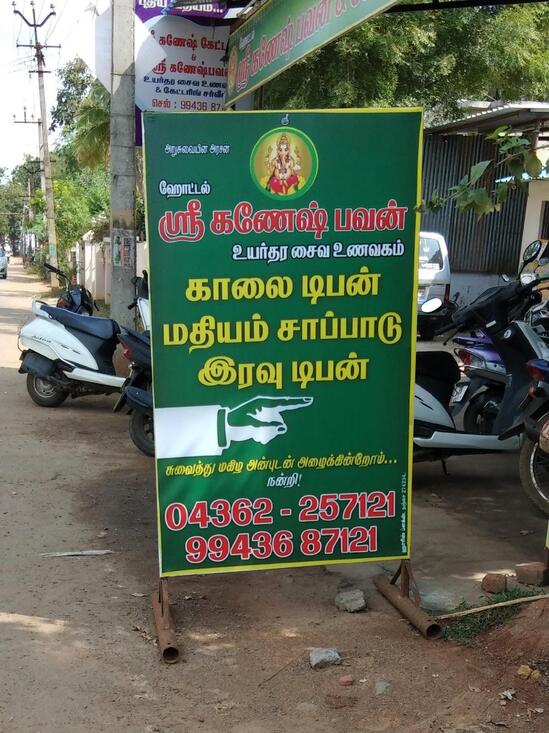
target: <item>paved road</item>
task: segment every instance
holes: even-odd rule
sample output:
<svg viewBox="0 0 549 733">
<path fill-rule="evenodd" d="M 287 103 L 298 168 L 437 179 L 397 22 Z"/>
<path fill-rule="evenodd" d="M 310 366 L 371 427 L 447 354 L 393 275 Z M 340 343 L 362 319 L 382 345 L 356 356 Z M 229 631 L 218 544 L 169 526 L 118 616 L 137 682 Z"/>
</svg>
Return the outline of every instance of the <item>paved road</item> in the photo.
<svg viewBox="0 0 549 733">
<path fill-rule="evenodd" d="M 472 710 L 469 691 L 483 663 L 470 652 L 447 665 L 442 652 L 428 648 L 400 622 L 366 582 L 372 566 L 354 567 L 353 574 L 368 591 L 370 605 L 384 612 L 356 618 L 335 612 L 331 601 L 340 578 L 318 569 L 195 578 L 173 583 L 176 618 L 188 661 L 174 668 L 162 667 L 152 644 L 149 599 L 157 575 L 153 463 L 136 452 L 126 436 L 126 416 L 111 413 L 114 397 L 85 398 L 52 410 L 36 407 L 25 393 L 25 378 L 18 373 L 17 328 L 29 318 L 32 293 L 46 289 L 13 259 L 8 280 L 0 281 L 0 553 L 2 560 L 0 603 L 2 658 L 0 669 L 0 733 L 152 733 L 212 733 L 326 732 L 428 730 L 422 715 L 436 716 L 443 699 L 448 723 L 455 695 L 461 723 Z M 431 605 L 455 605 L 462 595 L 478 595 L 478 579 L 486 570 L 511 568 L 513 564 L 540 556 L 545 523 L 523 497 L 517 481 L 516 457 L 449 460 L 450 477 L 445 477 L 439 465 L 416 467 L 413 542 L 416 573 Z M 303 662 L 307 648 L 334 644 L 347 651 L 350 668 L 357 678 L 368 677 L 355 708 L 330 710 L 325 703 L 326 692 L 341 694 L 337 672 L 312 673 Z M 92 548 L 113 550 L 105 557 L 62 559 L 40 557 L 41 553 Z M 391 693 L 376 699 L 372 687 L 379 676 L 394 681 Z M 260 689 L 257 684 L 281 668 L 286 670 Z M 500 710 L 496 692 L 492 691 L 496 713 Z M 367 717 L 382 727 L 366 727 Z M 441 676 L 435 690 L 431 678 Z"/>
</svg>

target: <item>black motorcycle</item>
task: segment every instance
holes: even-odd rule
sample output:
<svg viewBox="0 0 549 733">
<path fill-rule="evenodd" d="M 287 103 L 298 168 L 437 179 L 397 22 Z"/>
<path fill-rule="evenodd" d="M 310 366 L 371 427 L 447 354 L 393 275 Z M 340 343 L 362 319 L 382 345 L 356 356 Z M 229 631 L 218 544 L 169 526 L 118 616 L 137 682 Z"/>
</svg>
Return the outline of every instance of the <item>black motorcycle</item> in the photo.
<svg viewBox="0 0 549 733">
<path fill-rule="evenodd" d="M 522 488 L 530 500 L 544 513 L 549 517 L 549 359 L 533 359 L 526 364 L 533 381 L 520 407 L 521 411 L 520 416 L 511 427 L 500 436 L 501 440 L 517 435 L 523 435 L 519 459 L 519 471 Z"/>
<path fill-rule="evenodd" d="M 78 284 L 72 285 L 69 276 L 61 270 L 44 262 L 45 269 L 57 275 L 63 290 L 58 299 L 56 306 L 78 314 L 93 316 L 94 309 L 99 310 L 90 291 L 81 285 Z"/>
</svg>

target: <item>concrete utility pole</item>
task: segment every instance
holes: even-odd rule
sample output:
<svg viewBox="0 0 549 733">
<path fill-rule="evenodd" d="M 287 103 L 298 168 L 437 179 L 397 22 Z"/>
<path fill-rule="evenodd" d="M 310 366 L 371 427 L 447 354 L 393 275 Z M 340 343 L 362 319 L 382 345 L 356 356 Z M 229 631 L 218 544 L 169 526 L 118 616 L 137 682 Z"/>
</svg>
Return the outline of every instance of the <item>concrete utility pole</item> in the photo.
<svg viewBox="0 0 549 733">
<path fill-rule="evenodd" d="M 111 316 L 120 324 L 133 326 L 133 314 L 127 307 L 133 301 L 134 287 L 131 281 L 135 274 L 136 250 L 135 219 L 135 78 L 134 55 L 134 0 L 112 0 L 112 45 L 111 110 L 110 145 L 111 165 L 111 246 L 112 268 L 111 295 Z"/>
<path fill-rule="evenodd" d="M 35 52 L 35 57 L 37 64 L 37 70 L 29 72 L 38 74 L 41 123 L 39 127 L 41 134 L 41 157 L 44 171 L 45 187 L 46 220 L 49 251 L 49 261 L 51 265 L 57 267 L 57 241 L 55 225 L 55 217 L 51 165 L 48 140 L 48 121 L 45 95 L 44 74 L 49 73 L 45 68 L 44 49 L 51 48 L 60 48 L 60 45 L 52 46 L 40 43 L 38 37 L 38 29 L 43 27 L 48 20 L 55 16 L 55 12 L 51 4 L 51 11 L 41 22 L 37 22 L 34 0 L 31 0 L 32 22 L 27 19 L 15 6 L 13 2 L 14 13 L 20 17 L 34 32 L 34 44 L 17 44 L 17 47 L 32 48 Z M 52 274 L 51 279 L 52 284 L 57 284 L 57 277 Z"/>
</svg>

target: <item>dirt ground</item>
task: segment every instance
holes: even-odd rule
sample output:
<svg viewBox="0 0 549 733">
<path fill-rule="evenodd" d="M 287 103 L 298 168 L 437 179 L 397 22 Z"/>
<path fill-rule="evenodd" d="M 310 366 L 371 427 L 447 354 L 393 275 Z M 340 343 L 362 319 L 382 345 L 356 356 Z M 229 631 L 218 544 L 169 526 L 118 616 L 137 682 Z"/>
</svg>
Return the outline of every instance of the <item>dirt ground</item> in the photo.
<svg viewBox="0 0 549 733">
<path fill-rule="evenodd" d="M 422 640 L 372 588 L 370 575 L 380 569 L 367 565 L 334 572 L 318 568 L 198 577 L 171 581 L 174 614 L 183 653 L 181 664 L 166 667 L 158 658 L 150 610 L 150 594 L 157 580 L 156 536 L 153 462 L 138 454 L 127 437 L 127 416 L 111 414 L 114 397 L 80 399 L 53 410 L 36 407 L 25 392 L 25 378 L 18 373 L 17 328 L 29 318 L 31 295 L 46 289 L 13 258 L 8 281 L 0 281 L 0 550 L 3 561 L 0 589 L 0 733 L 258 733 L 477 732 L 499 730 L 540 732 L 549 730 L 549 691 L 546 674 L 538 684 L 515 676 L 519 661 L 528 661 L 514 641 L 512 657 L 505 653 L 509 636 L 489 636 L 473 648 Z M 510 569 L 515 562 L 539 559 L 546 523 L 521 495 L 514 456 L 452 460 L 446 478 L 438 465 L 416 467 L 413 548 L 417 579 L 429 608 L 448 608 L 479 595 L 479 579 L 487 570 Z M 371 611 L 350 615 L 336 610 L 333 599 L 340 582 L 350 579 L 365 590 Z M 308 666 L 308 651 L 317 646 L 338 647 L 344 665 L 315 671 Z M 111 555 L 88 558 L 44 558 L 42 553 L 77 549 L 110 549 Z M 514 699 L 502 707 L 499 693 L 514 687 Z M 345 688 L 338 680 L 349 673 L 355 684 Z M 535 625 L 535 614 L 525 622 Z"/>
</svg>

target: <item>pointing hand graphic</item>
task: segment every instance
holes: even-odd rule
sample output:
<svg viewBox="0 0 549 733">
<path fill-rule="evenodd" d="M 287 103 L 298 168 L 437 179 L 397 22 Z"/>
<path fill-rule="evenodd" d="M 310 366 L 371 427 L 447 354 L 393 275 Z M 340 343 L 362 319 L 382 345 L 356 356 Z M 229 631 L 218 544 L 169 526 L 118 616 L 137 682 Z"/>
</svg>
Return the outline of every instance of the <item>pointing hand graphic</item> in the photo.
<svg viewBox="0 0 549 733">
<path fill-rule="evenodd" d="M 287 426 L 282 416 L 283 411 L 300 409 L 311 405 L 314 397 L 264 397 L 258 396 L 234 408 L 226 410 L 225 417 L 225 426 L 227 445 L 234 441 L 242 441 L 250 439 L 265 445 L 275 438 L 287 433 Z"/>
</svg>

